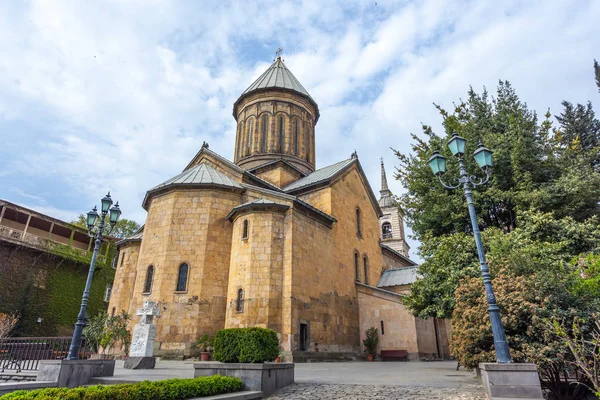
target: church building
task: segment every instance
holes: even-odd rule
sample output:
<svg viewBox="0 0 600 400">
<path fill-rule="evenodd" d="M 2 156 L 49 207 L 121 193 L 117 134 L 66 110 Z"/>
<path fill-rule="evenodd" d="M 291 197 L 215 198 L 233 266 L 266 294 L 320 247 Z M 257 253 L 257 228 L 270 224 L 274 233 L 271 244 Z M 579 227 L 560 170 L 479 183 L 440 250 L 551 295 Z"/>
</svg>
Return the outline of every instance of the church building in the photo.
<svg viewBox="0 0 600 400">
<path fill-rule="evenodd" d="M 334 164 L 316 169 L 315 128 L 320 116 L 318 105 L 278 56 L 274 63 L 240 95 L 232 108 L 237 127 L 233 162 L 214 152 L 205 143 L 181 173 L 148 190 L 141 205 L 148 212 L 144 227 L 134 235 L 118 243 L 119 253 L 109 309 L 110 315 L 124 310 L 133 316 L 146 299 L 158 302 L 160 310 L 154 347 L 154 355 L 168 357 L 190 356 L 192 343 L 203 334 L 213 334 L 224 328 L 259 326 L 276 330 L 280 339 L 282 356 L 285 361 L 301 361 L 354 359 L 365 352 L 361 342 L 368 327 L 379 329 L 379 350 L 407 350 L 409 359 L 448 357 L 449 326 L 444 320 L 414 318 L 400 301 L 417 277 L 416 265 L 408 256 L 409 249 L 404 236 L 403 216 L 388 187 L 382 160 L 380 197 L 373 192 L 356 153 Z"/>
</svg>

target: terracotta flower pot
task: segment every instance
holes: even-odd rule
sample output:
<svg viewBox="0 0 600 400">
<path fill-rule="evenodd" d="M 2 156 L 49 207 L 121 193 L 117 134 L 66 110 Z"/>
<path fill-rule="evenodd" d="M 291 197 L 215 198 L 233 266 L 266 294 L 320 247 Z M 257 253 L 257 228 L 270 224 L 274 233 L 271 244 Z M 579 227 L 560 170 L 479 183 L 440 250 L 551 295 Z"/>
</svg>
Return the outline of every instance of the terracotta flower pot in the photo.
<svg viewBox="0 0 600 400">
<path fill-rule="evenodd" d="M 201 359 L 201 361 L 209 361 L 210 359 L 210 353 L 208 352 L 202 352 L 200 353 Z"/>
<path fill-rule="evenodd" d="M 367 360 L 369 361 L 373 361 L 373 356 L 372 354 L 368 354 L 367 356 Z"/>
<path fill-rule="evenodd" d="M 280 363 L 281 361 L 281 357 L 279 354 L 279 357 L 278 355 L 274 361 L 276 363 Z"/>
</svg>

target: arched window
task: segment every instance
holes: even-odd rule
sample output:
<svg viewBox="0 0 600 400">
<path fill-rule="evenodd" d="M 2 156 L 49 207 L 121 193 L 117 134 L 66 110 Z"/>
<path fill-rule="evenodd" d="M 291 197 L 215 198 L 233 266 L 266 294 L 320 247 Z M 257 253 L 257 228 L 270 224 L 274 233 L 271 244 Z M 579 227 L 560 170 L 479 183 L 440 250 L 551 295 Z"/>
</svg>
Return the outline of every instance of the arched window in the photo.
<svg viewBox="0 0 600 400">
<path fill-rule="evenodd" d="M 305 153 L 306 159 L 309 163 L 310 161 L 310 137 L 309 132 L 310 132 L 308 127 L 306 127 L 305 133 L 305 137 L 306 155 Z"/>
<path fill-rule="evenodd" d="M 359 208 L 357 206 L 356 211 L 356 222 L 357 236 L 361 237 L 362 236 L 361 229 L 361 212 Z"/>
<path fill-rule="evenodd" d="M 149 294 L 151 292 L 153 280 L 154 270 L 154 266 L 150 265 L 147 270 L 146 279 L 145 281 L 143 293 L 145 294 Z"/>
<path fill-rule="evenodd" d="M 359 282 L 360 280 L 359 260 L 359 255 L 356 251 L 354 254 L 355 273 L 355 280 Z"/>
<path fill-rule="evenodd" d="M 283 145 L 284 134 L 283 130 L 284 120 L 283 116 L 280 116 L 279 119 L 279 151 L 282 152 L 284 151 L 284 143 Z"/>
<path fill-rule="evenodd" d="M 390 223 L 388 222 L 384 222 L 382 225 L 382 236 L 384 239 L 391 238 L 392 238 L 392 227 Z"/>
<path fill-rule="evenodd" d="M 253 121 L 254 120 L 250 119 L 248 128 L 247 147 L 247 154 L 249 155 L 251 151 L 252 140 L 253 128 Z"/>
<path fill-rule="evenodd" d="M 262 137 L 261 147 L 261 151 L 264 153 L 266 152 L 268 136 L 267 134 L 268 124 L 268 117 L 265 115 L 263 118 Z"/>
<path fill-rule="evenodd" d="M 366 284 L 370 283 L 368 281 L 368 261 L 366 256 L 363 256 L 363 260 L 364 276 L 364 283 Z"/>
<path fill-rule="evenodd" d="M 298 156 L 298 147 L 299 129 L 299 122 L 296 118 L 295 124 L 294 141 L 294 155 Z"/>
<path fill-rule="evenodd" d="M 124 251 L 121 258 L 120 267 L 123 267 L 123 265 L 125 257 L 125 253 Z"/>
<path fill-rule="evenodd" d="M 241 288 L 239 288 L 237 293 L 236 306 L 236 312 L 243 312 L 244 294 L 244 290 Z"/>
<path fill-rule="evenodd" d="M 116 307 L 113 307 L 111 311 L 111 317 L 114 317 L 116 312 Z"/>
<path fill-rule="evenodd" d="M 249 226 L 248 220 L 244 220 L 243 222 L 243 226 L 242 239 L 248 239 L 248 224 Z"/>
<path fill-rule="evenodd" d="M 384 321 L 382 320 L 380 321 L 381 329 L 381 334 L 384 335 Z"/>
<path fill-rule="evenodd" d="M 177 282 L 176 291 L 186 291 L 187 288 L 188 270 L 189 269 L 188 264 L 185 263 L 180 265 L 178 274 L 178 278 Z"/>
</svg>

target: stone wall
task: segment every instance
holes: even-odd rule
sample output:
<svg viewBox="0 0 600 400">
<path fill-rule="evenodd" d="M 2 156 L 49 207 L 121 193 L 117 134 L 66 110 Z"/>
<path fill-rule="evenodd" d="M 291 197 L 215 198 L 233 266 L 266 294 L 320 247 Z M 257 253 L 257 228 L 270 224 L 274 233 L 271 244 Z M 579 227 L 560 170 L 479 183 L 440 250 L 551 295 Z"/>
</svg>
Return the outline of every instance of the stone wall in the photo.
<svg viewBox="0 0 600 400">
<path fill-rule="evenodd" d="M 189 354 L 191 343 L 204 333 L 213 334 L 225 326 L 226 302 L 232 234 L 232 225 L 226 217 L 231 209 L 240 204 L 240 194 L 218 190 L 181 190 L 154 197 L 150 205 L 144 231 L 144 236 L 135 273 L 136 278 L 129 313 L 135 315 L 136 309 L 141 307 L 146 299 L 158 301 L 161 315 L 157 320 L 157 331 L 155 349 L 155 355 L 178 355 Z M 185 291 L 176 292 L 179 266 L 185 262 L 189 267 L 187 286 Z M 150 264 L 155 268 L 151 293 L 143 294 L 147 271 Z"/>
<path fill-rule="evenodd" d="M 112 290 L 112 294 L 108 308 L 109 315 L 113 315 L 120 314 L 122 311 L 131 312 L 130 304 L 134 294 L 134 288 L 137 276 L 137 265 L 141 242 L 137 241 L 121 246 L 118 255 L 115 274 L 115 278 Z"/>
<path fill-rule="evenodd" d="M 282 332 L 282 293 L 283 271 L 284 223 L 284 210 L 263 211 L 262 210 L 239 214 L 233 223 L 233 234 L 231 243 L 231 255 L 228 290 L 226 328 L 257 326 L 273 329 L 277 332 Z M 248 234 L 245 239 L 242 234 L 245 220 L 248 225 Z M 242 290 L 243 299 L 238 310 L 238 290 Z"/>
<path fill-rule="evenodd" d="M 374 288 L 370 288 L 363 285 L 357 284 L 358 298 L 360 314 L 360 326 L 361 344 L 366 335 L 366 330 L 372 327 L 378 328 L 379 334 L 379 342 L 377 352 L 378 353 L 382 350 L 405 350 L 409 352 L 408 359 L 419 359 L 419 349 L 415 319 L 401 302 L 401 295 Z M 383 335 L 382 332 L 382 321 L 383 323 Z"/>
</svg>

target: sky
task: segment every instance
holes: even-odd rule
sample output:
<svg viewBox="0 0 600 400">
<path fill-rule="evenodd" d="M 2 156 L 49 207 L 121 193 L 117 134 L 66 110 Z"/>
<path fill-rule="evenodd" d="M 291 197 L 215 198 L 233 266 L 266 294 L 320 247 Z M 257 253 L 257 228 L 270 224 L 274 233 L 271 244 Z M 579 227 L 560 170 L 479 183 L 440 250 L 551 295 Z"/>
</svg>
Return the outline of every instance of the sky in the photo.
<svg viewBox="0 0 600 400">
<path fill-rule="evenodd" d="M 231 113 L 234 101 L 273 61 L 277 47 L 283 48 L 283 60 L 317 102 L 322 115 L 316 127 L 317 168 L 348 158 L 355 149 L 376 195 L 380 188 L 380 157 L 384 157 L 391 191 L 399 195 L 404 189 L 392 176 L 398 164 L 391 149 L 409 153 L 412 133 L 420 134 L 423 122 L 442 135 L 441 118 L 432 103 L 447 107 L 465 97 L 470 85 L 478 92 L 485 87 L 493 93 L 499 80 L 510 80 L 522 100 L 539 113 L 559 114 L 561 101 L 600 103 L 593 76 L 593 59 L 600 59 L 600 0 L 551 1 L 446 1 L 436 0 L 412 1 L 192 1 L 124 0 L 91 2 L 42 0 L 1 2 L 0 25 L 0 197 L 67 221 L 90 210 L 109 189 L 126 217 L 143 224 L 146 213 L 140 206 L 146 190 L 179 173 L 206 141 L 212 150 L 232 160 L 236 125 Z M 409 238 L 412 258 L 418 260 L 418 243 Z"/>
</svg>

